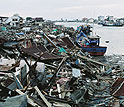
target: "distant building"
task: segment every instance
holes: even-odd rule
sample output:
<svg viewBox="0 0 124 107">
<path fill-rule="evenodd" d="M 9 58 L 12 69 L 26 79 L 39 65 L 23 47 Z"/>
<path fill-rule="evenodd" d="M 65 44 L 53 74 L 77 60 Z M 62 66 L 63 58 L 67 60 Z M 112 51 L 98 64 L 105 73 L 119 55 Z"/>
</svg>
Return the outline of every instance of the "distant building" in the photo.
<svg viewBox="0 0 124 107">
<path fill-rule="evenodd" d="M 22 25 L 23 23 L 23 18 L 18 15 L 19 14 L 14 14 L 14 15 L 10 17 L 6 20 L 6 24 L 8 24 L 13 27 L 17 27 L 18 25 L 18 27 Z"/>
<path fill-rule="evenodd" d="M 120 20 L 119 18 L 120 22 L 124 24 L 124 18 L 120 18 Z"/>
<path fill-rule="evenodd" d="M 41 26 L 44 21 L 45 20 L 41 17 L 37 17 L 34 19 L 35 23 L 36 24 L 40 26 Z"/>
<path fill-rule="evenodd" d="M 64 21 L 62 17 L 61 19 L 62 23 Z"/>
<path fill-rule="evenodd" d="M 31 17 L 26 17 L 25 25 L 28 26 L 30 26 L 35 23 L 34 19 Z"/>
<path fill-rule="evenodd" d="M 124 18 L 119 18 L 121 19 L 117 19 L 116 22 L 123 24 L 124 24 Z"/>
<path fill-rule="evenodd" d="M 105 17 L 103 16 L 98 16 L 98 21 L 104 21 Z"/>
<path fill-rule="evenodd" d="M 31 17 L 26 17 L 26 22 L 32 22 L 33 18 Z"/>
<path fill-rule="evenodd" d="M 113 21 L 114 20 L 114 16 L 107 16 L 107 20 L 109 21 Z"/>
<path fill-rule="evenodd" d="M 0 24 L 4 24 L 5 22 L 8 18 L 9 17 L 4 17 L 0 16 Z"/>
<path fill-rule="evenodd" d="M 88 22 L 88 18 L 82 18 L 82 21 L 86 23 Z"/>
<path fill-rule="evenodd" d="M 94 23 L 98 23 L 98 20 L 96 19 L 94 19 Z"/>
<path fill-rule="evenodd" d="M 93 18 L 89 18 L 91 19 L 88 19 L 89 24 L 90 23 L 94 23 L 94 19 Z"/>
</svg>

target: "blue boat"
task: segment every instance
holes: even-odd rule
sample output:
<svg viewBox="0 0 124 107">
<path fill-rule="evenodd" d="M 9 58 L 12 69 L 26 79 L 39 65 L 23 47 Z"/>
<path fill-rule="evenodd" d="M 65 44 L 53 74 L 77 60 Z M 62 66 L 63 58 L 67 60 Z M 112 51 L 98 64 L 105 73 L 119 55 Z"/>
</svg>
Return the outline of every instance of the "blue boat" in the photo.
<svg viewBox="0 0 124 107">
<path fill-rule="evenodd" d="M 76 42 L 77 46 L 81 48 L 82 48 L 83 51 L 87 52 L 92 56 L 103 56 L 105 53 L 107 49 L 107 47 L 101 46 L 99 46 L 100 42 L 100 37 L 98 36 L 86 36 L 84 33 L 83 36 L 83 44 L 81 39 L 80 41 L 78 36 L 78 38 Z"/>
</svg>

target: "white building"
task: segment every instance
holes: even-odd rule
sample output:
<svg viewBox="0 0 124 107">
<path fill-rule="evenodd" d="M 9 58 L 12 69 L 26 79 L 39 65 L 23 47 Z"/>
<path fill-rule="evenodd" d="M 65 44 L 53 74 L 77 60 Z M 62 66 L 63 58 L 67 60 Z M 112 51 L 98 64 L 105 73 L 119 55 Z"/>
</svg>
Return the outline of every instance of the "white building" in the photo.
<svg viewBox="0 0 124 107">
<path fill-rule="evenodd" d="M 0 25 L 1 23 L 5 24 L 5 22 L 8 18 L 9 17 L 4 17 L 0 16 Z"/>
<path fill-rule="evenodd" d="M 19 14 L 14 14 L 14 15 L 8 18 L 8 20 L 6 20 L 6 24 L 9 24 L 13 27 L 20 26 L 18 25 L 23 24 L 23 18 L 18 15 Z"/>
<path fill-rule="evenodd" d="M 113 21 L 114 19 L 114 17 L 112 16 L 107 16 L 108 21 Z"/>
<path fill-rule="evenodd" d="M 105 17 L 103 16 L 98 16 L 98 21 L 104 21 Z"/>
<path fill-rule="evenodd" d="M 95 19 L 92 18 L 88 19 L 88 21 L 89 23 L 93 23 L 95 21 L 93 20 Z"/>
<path fill-rule="evenodd" d="M 35 20 L 35 24 L 38 24 L 36 25 L 42 26 L 42 25 L 44 21 L 43 17 L 36 17 Z"/>
</svg>

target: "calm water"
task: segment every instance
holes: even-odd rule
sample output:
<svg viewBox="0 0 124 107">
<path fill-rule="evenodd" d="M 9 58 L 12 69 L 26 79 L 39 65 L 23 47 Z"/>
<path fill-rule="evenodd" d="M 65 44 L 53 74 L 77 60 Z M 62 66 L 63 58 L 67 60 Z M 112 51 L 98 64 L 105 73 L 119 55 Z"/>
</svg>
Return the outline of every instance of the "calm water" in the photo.
<svg viewBox="0 0 124 107">
<path fill-rule="evenodd" d="M 103 46 L 107 46 L 107 50 L 106 55 L 110 55 L 115 54 L 124 55 L 124 27 L 104 27 L 100 25 L 91 24 L 92 27 L 93 25 L 93 33 L 91 34 L 95 35 L 96 34 L 100 36 L 101 37 L 101 41 L 100 45 Z M 77 26 L 84 24 L 85 23 L 68 22 L 70 23 L 64 22 L 60 22 L 62 23 L 57 23 L 55 24 L 65 25 L 67 27 L 74 27 L 76 30 Z M 109 41 L 109 43 L 106 43 L 106 41 Z"/>
</svg>

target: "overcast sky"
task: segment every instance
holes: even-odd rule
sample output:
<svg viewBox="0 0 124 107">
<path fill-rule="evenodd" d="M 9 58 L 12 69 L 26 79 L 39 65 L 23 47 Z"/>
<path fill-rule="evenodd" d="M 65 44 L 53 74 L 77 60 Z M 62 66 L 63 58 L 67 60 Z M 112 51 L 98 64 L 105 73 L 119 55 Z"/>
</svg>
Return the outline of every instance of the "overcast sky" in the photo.
<svg viewBox="0 0 124 107">
<path fill-rule="evenodd" d="M 16 13 L 23 17 L 29 16 L 36 17 L 41 16 L 45 18 L 46 19 L 58 19 L 62 18 L 66 19 L 77 19 L 75 18 L 81 19 L 84 17 L 91 17 L 96 18 L 100 15 L 105 15 L 103 16 L 112 15 L 116 17 L 124 17 L 124 0 L 0 0 L 0 15 L 3 16 L 11 16 Z"/>
</svg>

